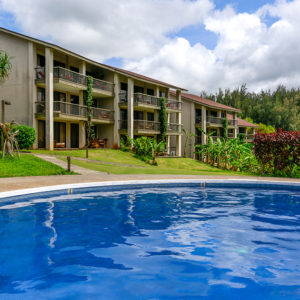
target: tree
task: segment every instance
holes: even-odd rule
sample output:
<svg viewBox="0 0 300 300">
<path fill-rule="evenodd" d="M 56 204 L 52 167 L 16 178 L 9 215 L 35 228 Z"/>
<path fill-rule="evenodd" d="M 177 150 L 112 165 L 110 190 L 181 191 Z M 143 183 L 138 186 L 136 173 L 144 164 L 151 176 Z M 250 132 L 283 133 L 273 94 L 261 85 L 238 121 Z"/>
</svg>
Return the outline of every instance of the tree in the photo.
<svg viewBox="0 0 300 300">
<path fill-rule="evenodd" d="M 0 51 L 0 83 L 5 80 L 8 76 L 10 71 L 11 71 L 12 65 L 10 61 L 10 59 L 7 53 L 1 50 Z"/>
<path fill-rule="evenodd" d="M 91 142 L 94 132 L 92 128 L 92 121 L 93 113 L 92 109 L 93 101 L 92 93 L 93 83 L 93 77 L 89 76 L 87 78 L 87 88 L 85 92 L 85 100 L 87 108 L 87 112 L 86 131 L 86 158 L 88 158 L 88 148 Z"/>
<path fill-rule="evenodd" d="M 191 133 L 187 130 L 183 128 L 182 131 L 183 132 L 185 136 L 184 151 L 184 157 L 186 157 L 186 150 L 188 142 L 192 137 L 196 136 L 196 134 Z"/>
</svg>

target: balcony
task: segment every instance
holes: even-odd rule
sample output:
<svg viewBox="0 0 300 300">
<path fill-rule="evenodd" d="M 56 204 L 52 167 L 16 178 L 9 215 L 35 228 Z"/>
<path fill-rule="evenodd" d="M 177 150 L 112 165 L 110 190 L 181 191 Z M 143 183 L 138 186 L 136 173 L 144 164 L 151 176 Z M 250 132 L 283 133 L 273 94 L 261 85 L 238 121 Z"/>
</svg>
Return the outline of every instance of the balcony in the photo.
<svg viewBox="0 0 300 300">
<path fill-rule="evenodd" d="M 63 85 L 63 82 L 67 83 L 74 85 L 79 85 L 77 90 L 81 90 L 86 89 L 87 83 L 87 76 L 61 67 L 54 67 L 53 70 L 53 78 L 58 82 L 54 82 L 59 84 L 60 83 Z M 112 95 L 113 91 L 113 83 L 108 82 L 94 78 L 93 81 L 93 87 L 94 91 L 102 91 L 106 93 L 104 94 L 111 95 Z M 44 83 L 46 78 L 45 67 L 39 67 L 35 69 L 36 73 L 36 82 L 39 83 Z"/>
<path fill-rule="evenodd" d="M 122 130 L 127 130 L 128 128 L 128 121 L 126 120 L 119 120 L 119 129 Z"/>
<path fill-rule="evenodd" d="M 154 133 L 159 133 L 160 131 L 160 122 L 151 121 L 141 120 L 134 120 L 134 130 L 136 131 L 140 131 Z"/>
<path fill-rule="evenodd" d="M 166 102 L 166 109 L 169 110 L 176 111 L 180 111 L 181 109 L 181 102 L 175 100 L 167 99 Z"/>
<path fill-rule="evenodd" d="M 202 124 L 202 116 L 197 116 L 196 115 L 195 120 L 196 127 L 199 127 L 200 126 L 201 128 Z"/>
<path fill-rule="evenodd" d="M 208 126 L 210 125 L 219 126 L 223 126 L 224 118 L 215 117 L 211 116 L 207 116 L 206 121 L 206 122 Z"/>
<path fill-rule="evenodd" d="M 56 113 L 56 117 L 60 117 L 60 115 L 64 116 L 64 115 L 86 120 L 87 118 L 87 107 L 85 106 L 71 103 L 58 101 L 54 101 L 53 104 L 53 110 L 55 115 Z M 114 118 L 114 112 L 110 110 L 99 108 L 92 107 L 92 112 L 93 116 L 92 119 L 97 122 L 97 120 L 105 123 L 109 123 L 113 122 Z M 41 115 L 44 116 L 45 114 L 45 102 L 37 102 L 36 105 L 36 113 Z"/>
<path fill-rule="evenodd" d="M 181 133 L 181 124 L 169 123 L 171 124 L 168 124 L 167 132 L 170 134 L 173 134 L 171 133 L 176 134 Z"/>
<path fill-rule="evenodd" d="M 237 124 L 237 120 L 233 120 L 232 119 L 228 120 L 228 125 L 231 126 L 236 126 Z"/>
<path fill-rule="evenodd" d="M 138 106 L 152 106 L 156 108 L 160 107 L 160 98 L 149 95 L 144 94 L 140 93 L 134 93 L 134 104 Z"/>
</svg>

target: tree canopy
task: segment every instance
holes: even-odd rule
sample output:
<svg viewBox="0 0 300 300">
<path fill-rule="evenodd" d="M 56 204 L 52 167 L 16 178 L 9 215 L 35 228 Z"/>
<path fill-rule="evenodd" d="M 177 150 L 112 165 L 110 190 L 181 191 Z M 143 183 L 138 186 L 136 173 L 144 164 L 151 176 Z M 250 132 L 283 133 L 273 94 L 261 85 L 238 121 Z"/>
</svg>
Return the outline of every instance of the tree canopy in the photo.
<svg viewBox="0 0 300 300">
<path fill-rule="evenodd" d="M 254 92 L 249 92 L 245 83 L 242 86 L 233 90 L 227 89 L 220 89 L 216 94 L 210 94 L 206 92 L 202 92 L 200 96 L 206 98 L 210 99 L 223 104 L 240 109 L 242 113 L 240 117 L 244 119 L 249 118 L 255 123 L 262 123 L 266 125 L 270 125 L 277 129 L 281 128 L 288 131 L 293 131 L 300 130 L 300 88 L 295 89 L 295 88 L 288 89 L 282 85 L 278 86 L 276 90 L 272 92 L 269 90 L 262 90 L 258 93 Z"/>
</svg>

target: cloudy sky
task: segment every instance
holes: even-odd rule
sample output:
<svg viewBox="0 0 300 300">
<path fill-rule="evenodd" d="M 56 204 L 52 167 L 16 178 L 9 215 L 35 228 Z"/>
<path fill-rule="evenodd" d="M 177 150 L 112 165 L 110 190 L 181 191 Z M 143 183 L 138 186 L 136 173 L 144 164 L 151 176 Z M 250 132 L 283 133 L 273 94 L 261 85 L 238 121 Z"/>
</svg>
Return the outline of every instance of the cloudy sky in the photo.
<svg viewBox="0 0 300 300">
<path fill-rule="evenodd" d="M 250 90 L 273 89 L 281 83 L 289 87 L 300 87 L 300 0 L 289 1 L 285 0 L 192 0 L 79 0 L 0 0 L 0 26 L 42 39 L 56 44 L 98 61 L 121 67 L 184 87 L 195 93 L 205 90 L 213 92 L 220 88 L 234 88 L 245 82 Z"/>
</svg>

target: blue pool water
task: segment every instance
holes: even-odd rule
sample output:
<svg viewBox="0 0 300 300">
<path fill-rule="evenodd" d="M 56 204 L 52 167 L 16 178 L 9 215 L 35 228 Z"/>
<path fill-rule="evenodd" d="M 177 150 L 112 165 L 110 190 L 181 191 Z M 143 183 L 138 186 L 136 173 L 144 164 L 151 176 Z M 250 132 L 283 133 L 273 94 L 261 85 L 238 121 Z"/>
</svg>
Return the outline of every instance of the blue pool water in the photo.
<svg viewBox="0 0 300 300">
<path fill-rule="evenodd" d="M 300 200 L 299 191 L 229 188 L 169 187 L 165 188 L 139 188 L 120 191 L 116 190 L 36 198 L 25 200 L 0 202 L 0 299 L 274 299 L 300 299 Z"/>
</svg>

